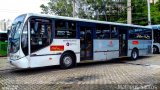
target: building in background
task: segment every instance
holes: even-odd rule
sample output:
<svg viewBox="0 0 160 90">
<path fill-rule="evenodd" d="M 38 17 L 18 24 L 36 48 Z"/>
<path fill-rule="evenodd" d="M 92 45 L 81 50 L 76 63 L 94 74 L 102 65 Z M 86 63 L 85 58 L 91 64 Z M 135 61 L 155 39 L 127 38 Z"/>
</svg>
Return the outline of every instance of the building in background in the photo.
<svg viewBox="0 0 160 90">
<path fill-rule="evenodd" d="M 8 19 L 9 20 L 7 20 L 3 19 L 5 20 L 0 20 L 0 31 L 7 31 L 7 30 L 11 25 L 12 21 Z"/>
</svg>

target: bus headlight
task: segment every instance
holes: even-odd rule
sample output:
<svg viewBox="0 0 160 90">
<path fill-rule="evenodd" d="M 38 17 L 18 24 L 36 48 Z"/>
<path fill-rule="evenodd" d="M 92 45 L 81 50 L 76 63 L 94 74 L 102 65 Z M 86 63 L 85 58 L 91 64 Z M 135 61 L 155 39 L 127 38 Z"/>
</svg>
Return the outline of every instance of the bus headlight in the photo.
<svg viewBox="0 0 160 90">
<path fill-rule="evenodd" d="M 21 57 L 18 55 L 11 55 L 10 58 L 12 60 L 17 60 Z"/>
</svg>

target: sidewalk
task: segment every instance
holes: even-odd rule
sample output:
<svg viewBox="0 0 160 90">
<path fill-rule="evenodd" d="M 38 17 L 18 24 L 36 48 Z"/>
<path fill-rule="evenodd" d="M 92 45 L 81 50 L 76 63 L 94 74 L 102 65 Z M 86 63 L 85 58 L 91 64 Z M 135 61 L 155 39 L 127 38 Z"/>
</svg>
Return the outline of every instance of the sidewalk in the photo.
<svg viewBox="0 0 160 90">
<path fill-rule="evenodd" d="M 7 59 L 7 57 L 0 57 L 0 70 L 9 69 L 10 69 L 14 67 L 10 65 Z"/>
</svg>

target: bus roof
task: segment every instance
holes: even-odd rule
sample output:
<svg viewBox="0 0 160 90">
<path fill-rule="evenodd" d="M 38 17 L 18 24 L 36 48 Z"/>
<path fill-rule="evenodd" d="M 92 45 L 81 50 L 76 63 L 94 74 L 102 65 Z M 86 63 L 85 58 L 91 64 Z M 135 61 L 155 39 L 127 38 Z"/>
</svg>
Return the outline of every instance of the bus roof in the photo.
<svg viewBox="0 0 160 90">
<path fill-rule="evenodd" d="M 0 31 L 0 33 L 7 33 L 7 31 Z"/>
<path fill-rule="evenodd" d="M 27 15 L 28 17 L 33 16 L 46 17 L 60 19 L 69 20 L 76 21 L 89 22 L 93 23 L 106 24 L 118 25 L 132 27 L 136 27 L 143 28 L 152 29 L 149 27 L 143 26 L 130 24 L 118 23 L 114 22 L 102 21 L 95 20 L 83 19 L 71 17 L 59 16 L 53 15 L 41 14 L 31 13 L 27 13 Z"/>
<path fill-rule="evenodd" d="M 153 30 L 157 30 L 156 29 L 160 30 L 160 24 L 158 25 L 150 25 Z"/>
</svg>

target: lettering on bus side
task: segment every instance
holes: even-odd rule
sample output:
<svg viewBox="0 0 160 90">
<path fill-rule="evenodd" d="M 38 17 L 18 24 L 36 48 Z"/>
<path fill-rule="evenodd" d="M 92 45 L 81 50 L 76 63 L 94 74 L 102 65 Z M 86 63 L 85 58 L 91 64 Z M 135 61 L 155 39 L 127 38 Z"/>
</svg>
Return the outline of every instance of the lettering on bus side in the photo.
<svg viewBox="0 0 160 90">
<path fill-rule="evenodd" d="M 63 40 L 63 42 L 77 42 L 77 40 Z"/>
<path fill-rule="evenodd" d="M 137 40 L 136 41 L 132 41 L 133 46 L 134 45 L 138 45 L 139 43 Z"/>
<path fill-rule="evenodd" d="M 64 46 L 62 45 L 53 45 L 55 46 L 50 46 L 50 51 L 64 51 Z"/>
</svg>

